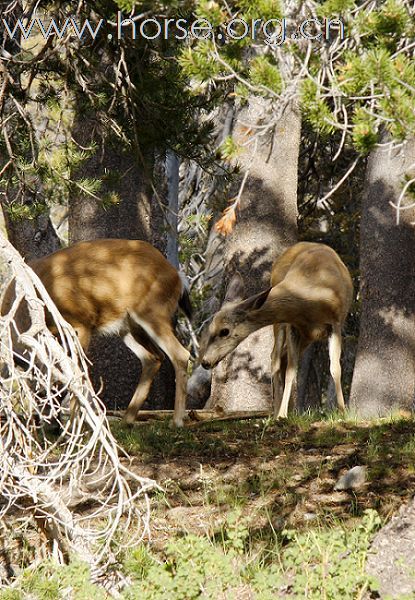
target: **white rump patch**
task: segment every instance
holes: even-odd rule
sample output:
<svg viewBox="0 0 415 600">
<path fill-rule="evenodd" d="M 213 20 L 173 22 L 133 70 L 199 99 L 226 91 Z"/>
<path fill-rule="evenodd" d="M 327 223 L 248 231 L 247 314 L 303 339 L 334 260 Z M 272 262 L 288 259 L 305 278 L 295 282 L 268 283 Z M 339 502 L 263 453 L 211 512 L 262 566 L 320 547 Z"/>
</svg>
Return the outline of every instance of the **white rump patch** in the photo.
<svg viewBox="0 0 415 600">
<path fill-rule="evenodd" d="M 125 321 L 125 317 L 122 317 L 118 319 L 106 324 L 106 325 L 100 327 L 98 331 L 102 335 L 119 335 L 122 327 L 124 325 Z"/>
</svg>

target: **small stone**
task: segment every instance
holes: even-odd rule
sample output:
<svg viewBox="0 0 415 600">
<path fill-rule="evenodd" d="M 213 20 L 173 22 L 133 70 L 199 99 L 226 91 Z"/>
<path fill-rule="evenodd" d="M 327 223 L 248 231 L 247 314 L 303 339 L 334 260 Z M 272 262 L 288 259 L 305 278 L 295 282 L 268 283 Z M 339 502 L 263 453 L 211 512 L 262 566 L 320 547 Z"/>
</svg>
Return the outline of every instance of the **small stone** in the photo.
<svg viewBox="0 0 415 600">
<path fill-rule="evenodd" d="M 317 517 L 317 515 L 315 513 L 309 512 L 308 513 L 304 513 L 303 517 L 304 521 L 312 521 L 316 519 Z"/>
<path fill-rule="evenodd" d="M 336 491 L 352 489 L 356 489 L 362 486 L 366 482 L 367 476 L 367 470 L 365 466 L 355 466 L 340 477 L 334 487 L 335 492 Z"/>
</svg>

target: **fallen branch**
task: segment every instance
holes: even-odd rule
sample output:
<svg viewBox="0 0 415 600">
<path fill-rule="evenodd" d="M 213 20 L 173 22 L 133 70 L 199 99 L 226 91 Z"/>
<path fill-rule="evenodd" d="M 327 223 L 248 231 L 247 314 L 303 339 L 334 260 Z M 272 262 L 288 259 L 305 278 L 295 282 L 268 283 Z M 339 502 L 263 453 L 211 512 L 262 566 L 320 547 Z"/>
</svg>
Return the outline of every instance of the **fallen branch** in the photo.
<svg viewBox="0 0 415 600">
<path fill-rule="evenodd" d="M 190 410 L 186 411 L 186 420 L 187 424 L 195 424 L 196 422 L 219 421 L 252 419 L 259 418 L 265 418 L 271 415 L 268 411 L 243 411 L 225 412 L 221 410 L 205 410 Z M 139 413 L 136 418 L 136 422 L 151 421 L 163 421 L 173 416 L 173 410 L 144 410 Z M 107 410 L 107 416 L 109 420 L 118 420 L 122 419 L 124 415 L 124 411 Z"/>
</svg>

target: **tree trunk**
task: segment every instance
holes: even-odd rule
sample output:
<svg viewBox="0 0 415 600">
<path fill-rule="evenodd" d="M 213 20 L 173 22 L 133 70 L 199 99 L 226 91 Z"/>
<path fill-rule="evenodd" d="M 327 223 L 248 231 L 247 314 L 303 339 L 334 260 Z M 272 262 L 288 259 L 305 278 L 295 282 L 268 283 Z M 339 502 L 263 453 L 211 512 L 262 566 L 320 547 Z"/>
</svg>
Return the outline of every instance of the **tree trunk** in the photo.
<svg viewBox="0 0 415 600">
<path fill-rule="evenodd" d="M 11 219 L 7 210 L 7 204 L 15 201 L 31 203 L 31 198 L 28 198 L 24 191 L 19 190 L 19 185 L 10 181 L 4 190 L 5 195 L 2 201 L 2 210 L 8 239 L 17 250 L 27 261 L 35 258 L 39 258 L 55 251 L 60 248 L 60 241 L 47 212 L 30 219 Z M 0 2 L 1 15 L 5 15 L 10 28 L 14 30 L 24 11 L 24 4 L 21 0 L 17 0 L 12 4 L 7 1 Z M 13 38 L 5 34 L 4 26 L 0 36 L 3 55 L 17 56 L 22 50 L 22 41 L 21 32 L 17 31 Z M 12 100 L 8 97 L 7 88 L 5 88 L 6 94 L 4 98 L 5 104 L 2 110 L 7 110 L 15 111 Z M 3 67 L 8 62 L 2 62 L 3 78 L 8 72 L 8 68 Z M 0 162 L 0 168 L 4 167 L 6 161 L 2 155 Z M 8 170 L 2 177 L 6 177 L 8 172 L 12 177 L 12 171 Z M 31 155 L 25 158 L 29 161 L 35 157 Z M 42 189 L 42 185 L 38 181 L 37 189 Z M 3 120 L 6 115 L 2 114 Z M 16 132 L 16 136 L 21 134 Z"/>
<path fill-rule="evenodd" d="M 179 206 L 179 174 L 180 162 L 178 156 L 172 151 L 168 151 L 165 161 L 165 167 L 167 183 L 167 203 L 168 207 L 167 220 L 168 225 L 166 251 L 167 259 L 179 270 L 178 218 Z"/>
<path fill-rule="evenodd" d="M 300 412 L 304 412 L 307 410 L 320 409 L 322 404 L 321 399 L 322 394 L 321 357 L 326 355 L 327 351 L 325 346 L 322 353 L 318 344 L 314 343 L 309 346 L 305 351 L 300 362 L 297 379 L 297 407 Z"/>
<path fill-rule="evenodd" d="M 242 197 L 236 225 L 225 246 L 224 260 L 226 272 L 225 277 L 227 282 L 236 271 L 240 272 L 246 285 L 246 296 L 268 287 L 272 262 L 285 248 L 297 240 L 297 171 L 300 136 L 300 116 L 294 108 L 288 107 L 278 122 L 272 135 L 259 137 L 256 153 L 250 144 L 240 159 L 242 177 L 250 169 Z M 213 374 L 210 406 L 221 407 L 226 411 L 243 410 L 268 410 L 271 404 L 270 359 L 273 342 L 272 327 L 267 327 L 250 336 L 228 357 L 219 364 Z M 255 133 L 255 124 L 268 118 L 266 112 L 269 106 L 265 100 L 252 98 L 248 106 L 239 116 L 235 129 L 235 139 L 246 145 L 251 123 Z"/>
<path fill-rule="evenodd" d="M 390 203 L 396 203 L 402 188 L 403 177 L 415 162 L 415 139 L 394 151 L 389 143 L 373 151 L 368 161 L 361 227 L 361 287 L 360 291 L 362 306 L 358 347 L 351 392 L 351 406 L 360 416 L 373 417 L 385 415 L 396 409 L 412 409 L 415 390 L 415 232 L 413 223 L 415 219 L 415 208 L 400 211 L 400 223 L 396 225 L 396 212 Z"/>
<path fill-rule="evenodd" d="M 79 119 L 74 124 L 73 137 L 83 147 L 88 147 L 95 141 L 100 149 L 84 163 L 76 173 L 77 179 L 88 178 L 104 179 L 104 185 L 98 196 L 103 197 L 105 193 L 116 191 L 121 199 L 120 203 L 107 206 L 95 198 L 81 192 L 72 195 L 69 204 L 69 243 L 72 244 L 82 240 L 101 238 L 116 238 L 139 239 L 151 241 L 152 191 L 149 183 L 152 172 L 151 159 L 147 161 L 147 175 L 143 166 L 140 169 L 134 156 L 124 154 L 121 147 L 116 147 L 115 142 L 99 137 L 95 131 L 93 119 Z M 110 183 L 105 183 L 105 175 Z"/>
</svg>

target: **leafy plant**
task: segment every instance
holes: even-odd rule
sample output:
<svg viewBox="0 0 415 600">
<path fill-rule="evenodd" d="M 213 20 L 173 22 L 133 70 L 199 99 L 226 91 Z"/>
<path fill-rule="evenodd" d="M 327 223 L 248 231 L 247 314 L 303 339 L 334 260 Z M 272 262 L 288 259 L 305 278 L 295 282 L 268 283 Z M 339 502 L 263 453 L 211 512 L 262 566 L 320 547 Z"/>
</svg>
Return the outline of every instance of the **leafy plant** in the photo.
<svg viewBox="0 0 415 600">
<path fill-rule="evenodd" d="M 289 530 L 282 533 L 290 543 L 282 553 L 282 561 L 283 567 L 290 576 L 294 596 L 299 595 L 303 596 L 307 591 L 307 598 L 318 600 L 322 598 L 329 600 L 339 598 L 352 600 L 370 585 L 374 585 L 365 572 L 365 561 L 371 539 L 375 531 L 379 528 L 381 521 L 376 511 L 367 509 L 359 526 L 351 531 L 342 527 L 338 527 L 324 531 L 312 531 L 304 533 L 299 533 Z"/>
<path fill-rule="evenodd" d="M 5 590 L 0 592 L 0 600 L 20 600 L 29 596 L 38 600 L 55 600 L 56 598 L 69 597 L 75 600 L 103 600 L 108 597 L 104 589 L 96 585 L 91 582 L 89 569 L 87 565 L 74 559 L 69 565 L 61 566 L 49 561 L 45 562 L 34 570 L 30 569 L 25 570 L 20 579 L 20 586 L 12 590 Z"/>
<path fill-rule="evenodd" d="M 203 589 L 207 597 L 214 598 L 231 585 L 235 578 L 235 572 L 231 555 L 224 554 L 206 538 L 193 535 L 189 535 L 180 539 L 170 541 L 166 548 L 166 560 L 161 564 L 155 563 L 148 570 L 146 576 L 128 589 L 125 594 L 125 598 L 129 600 L 161 600 L 167 598 L 171 600 L 192 600 L 200 597 Z"/>
</svg>

